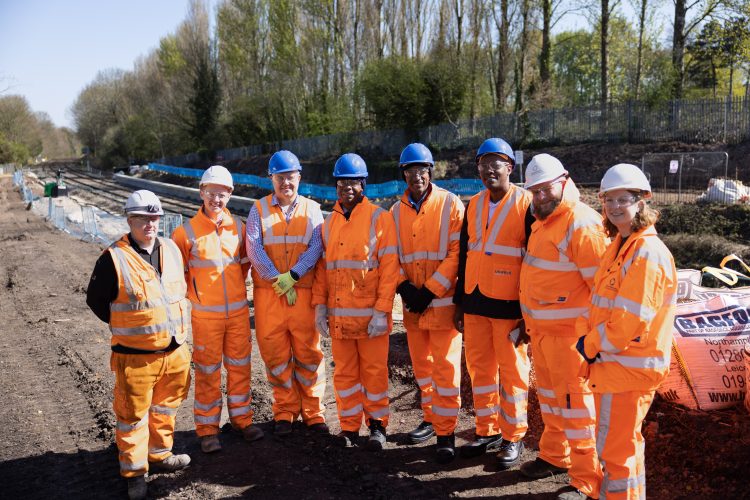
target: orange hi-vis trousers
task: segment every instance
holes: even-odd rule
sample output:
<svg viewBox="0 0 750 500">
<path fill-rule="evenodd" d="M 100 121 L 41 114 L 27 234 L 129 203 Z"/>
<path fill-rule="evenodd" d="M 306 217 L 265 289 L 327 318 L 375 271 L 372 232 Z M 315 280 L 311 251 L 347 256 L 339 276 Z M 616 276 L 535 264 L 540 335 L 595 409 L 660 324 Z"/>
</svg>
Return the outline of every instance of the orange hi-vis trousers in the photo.
<svg viewBox="0 0 750 500">
<path fill-rule="evenodd" d="M 332 354 L 335 365 L 333 379 L 335 394 L 340 425 L 343 431 L 359 431 L 363 422 L 367 425 L 369 419 L 380 420 L 385 428 L 388 424 L 389 414 L 388 379 L 388 360 L 389 336 L 387 335 L 371 338 L 346 339 L 332 338 Z"/>
<path fill-rule="evenodd" d="M 222 404 L 221 381 L 221 369 L 222 363 L 227 372 L 227 404 L 230 421 L 233 427 L 241 429 L 251 424 L 253 413 L 250 407 L 251 334 L 248 314 L 240 314 L 226 318 L 192 318 L 192 327 L 194 343 L 193 359 L 195 371 L 194 419 L 198 436 L 214 435 L 219 433 Z"/>
<path fill-rule="evenodd" d="M 494 319 L 478 315 L 464 314 L 464 332 L 465 354 L 468 372 L 471 378 L 475 413 L 475 433 L 480 436 L 488 436 L 501 434 L 504 439 L 513 442 L 521 441 L 528 429 L 527 414 L 530 363 L 526 344 L 515 347 L 508 334 L 516 327 L 518 320 L 512 319 Z"/>
<path fill-rule="evenodd" d="M 120 474 L 126 478 L 144 475 L 148 472 L 148 463 L 164 460 L 172 454 L 175 417 L 180 404 L 188 394 L 190 383 L 190 354 L 188 346 L 184 344 L 172 352 L 157 354 L 132 354 L 112 353 L 110 363 L 115 379 L 113 408 L 117 421 L 115 434 L 119 454 Z"/>
<path fill-rule="evenodd" d="M 544 427 L 540 443 L 539 457 L 555 466 L 567 468 L 571 485 L 592 498 L 598 498 L 601 474 L 596 453 L 594 436 L 595 416 L 594 397 L 588 386 L 586 378 L 588 366 L 575 348 L 577 338 L 569 336 L 546 335 L 535 332 L 531 335 L 532 354 L 537 384 L 537 391 Z"/>
<path fill-rule="evenodd" d="M 448 436 L 454 432 L 460 407 L 460 390 L 462 334 L 454 329 L 420 329 L 417 321 L 409 321 L 405 315 L 404 325 L 407 331 L 407 340 L 414 373 L 421 392 L 421 404 L 424 420 L 432 423 L 437 436 Z"/>
<path fill-rule="evenodd" d="M 646 499 L 645 442 L 641 432 L 641 427 L 654 397 L 654 391 L 635 391 L 615 393 L 594 393 L 597 417 L 596 440 L 597 451 L 602 468 L 603 475 L 599 498 L 610 500 Z"/>
<path fill-rule="evenodd" d="M 324 422 L 324 408 L 322 402 L 324 396 L 326 381 L 326 374 L 320 342 L 320 336 L 314 325 L 314 309 L 311 304 L 312 294 L 310 288 L 296 287 L 297 300 L 294 306 L 289 306 L 285 296 L 278 297 L 272 288 L 254 287 L 254 294 L 256 338 L 261 355 L 267 368 L 267 377 L 272 386 L 274 399 L 273 406 L 274 421 L 284 420 L 294 422 L 299 415 L 307 426 Z"/>
</svg>

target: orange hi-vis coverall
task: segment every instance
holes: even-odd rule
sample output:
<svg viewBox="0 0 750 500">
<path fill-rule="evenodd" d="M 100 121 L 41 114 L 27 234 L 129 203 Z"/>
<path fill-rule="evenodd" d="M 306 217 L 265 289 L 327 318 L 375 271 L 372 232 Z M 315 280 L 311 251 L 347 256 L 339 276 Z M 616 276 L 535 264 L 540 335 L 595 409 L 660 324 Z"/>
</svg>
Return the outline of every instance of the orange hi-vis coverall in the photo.
<svg viewBox="0 0 750 500">
<path fill-rule="evenodd" d="M 464 315 L 464 336 L 467 367 L 471 378 L 476 420 L 475 433 L 480 436 L 502 435 L 507 441 L 516 442 L 523 438 L 528 428 L 527 410 L 530 364 L 526 344 L 515 346 L 509 335 L 519 325 L 520 313 L 516 302 L 516 318 L 509 314 L 499 318 L 473 313 Z M 477 287 L 483 296 L 496 301 L 518 301 L 518 284 L 522 259 L 526 244 L 525 218 L 531 201 L 530 193 L 513 184 L 496 206 L 492 218 L 488 220 L 490 195 L 486 189 L 471 198 L 467 209 L 465 226 L 467 233 L 466 262 L 463 280 L 465 296 L 473 293 Z"/>
<path fill-rule="evenodd" d="M 285 295 L 277 296 L 272 287 L 273 280 L 263 278 L 258 271 L 259 266 L 253 266 L 252 273 L 254 285 L 255 324 L 258 346 L 267 368 L 267 377 L 273 388 L 274 399 L 273 410 L 275 420 L 295 421 L 300 415 L 307 426 L 324 422 L 324 408 L 322 402 L 325 390 L 326 374 L 319 334 L 315 328 L 312 300 L 313 269 L 300 276 L 294 287 L 297 294 L 296 304 L 290 306 Z M 288 221 L 278 203 L 273 202 L 273 195 L 268 195 L 255 203 L 261 223 L 261 240 L 247 242 L 250 256 L 262 251 L 269 257 L 278 273 L 289 272 L 309 248 L 309 244 L 315 232 L 319 232 L 324 219 L 319 204 L 305 197 L 298 196 L 294 210 Z M 317 261 L 320 253 L 319 248 L 317 254 L 308 260 Z"/>
<path fill-rule="evenodd" d="M 408 190 L 391 208 L 396 226 L 399 259 L 403 276 L 418 288 L 426 286 L 436 297 L 422 314 L 411 312 L 404 308 L 404 320 L 410 354 L 416 379 L 421 391 L 421 404 L 425 421 L 432 423 L 437 435 L 442 436 L 452 435 L 455 429 L 460 405 L 461 354 L 462 342 L 461 333 L 451 326 L 455 308 L 453 301 L 458 264 L 459 238 L 464 211 L 463 204 L 457 196 L 431 183 L 430 191 L 417 212 L 409 200 Z"/>
<path fill-rule="evenodd" d="M 142 476 L 148 471 L 148 462 L 160 462 L 172 455 L 175 418 L 179 406 L 188 394 L 190 382 L 190 354 L 185 341 L 190 331 L 190 304 L 186 298 L 182 259 L 178 249 L 171 241 L 159 238 L 161 253 L 161 275 L 138 255 L 125 236 L 108 247 L 118 278 L 118 296 L 111 304 L 110 327 L 113 345 L 144 351 L 163 351 L 144 354 L 112 353 L 110 364 L 115 376 L 114 399 L 113 407 L 117 420 L 115 435 L 119 454 L 120 473 L 124 477 Z M 169 351 L 173 338 L 180 347 Z"/>
<path fill-rule="evenodd" d="M 594 360 L 589 373 L 590 386 L 595 395 L 597 418 L 596 447 L 604 473 L 599 498 L 616 499 L 645 499 L 645 444 L 640 428 L 653 399 L 655 391 L 669 371 L 676 297 L 677 278 L 673 256 L 657 235 L 652 225 L 629 236 L 624 243 L 619 234 L 603 257 L 595 277 L 588 315 L 578 319 L 577 328 L 580 335 L 585 335 L 584 348 L 587 357 Z"/>
<path fill-rule="evenodd" d="M 519 296 L 527 330 L 530 336 L 540 406 L 545 427 L 540 442 L 540 458 L 555 466 L 569 469 L 570 484 L 592 498 L 596 498 L 599 490 L 600 475 L 594 440 L 595 415 L 594 400 L 586 379 L 587 364 L 576 351 L 576 319 L 588 310 L 589 296 L 597 268 L 609 242 L 603 228 L 601 215 L 580 201 L 578 189 L 569 178 L 564 184 L 561 204 L 545 219 L 534 222 L 521 269 Z"/>
<path fill-rule="evenodd" d="M 222 405 L 221 382 L 222 363 L 227 372 L 227 404 L 230 421 L 235 428 L 241 429 L 251 425 L 253 413 L 250 407 L 251 336 L 247 295 L 245 283 L 250 264 L 245 252 L 243 224 L 225 209 L 221 220 L 218 224 L 205 215 L 201 207 L 194 217 L 174 231 L 172 237 L 182 253 L 186 263 L 185 279 L 188 285 L 188 297 L 192 304 L 192 318 L 195 378 L 194 417 L 197 436 L 218 435 Z"/>
<path fill-rule="evenodd" d="M 348 219 L 338 201 L 324 223 L 322 229 L 324 248 L 323 258 L 317 263 L 313 293 L 313 305 L 327 304 L 330 333 L 332 340 L 332 353 L 335 366 L 333 381 L 340 424 L 343 431 L 359 431 L 364 418 L 379 420 L 387 427 L 389 412 L 388 383 L 388 366 L 389 333 L 392 327 L 391 314 L 400 271 L 395 226 L 392 214 L 371 203 L 366 197 L 351 210 Z M 367 333 L 374 310 L 386 313 L 389 329 L 386 334 L 370 338 Z"/>
</svg>

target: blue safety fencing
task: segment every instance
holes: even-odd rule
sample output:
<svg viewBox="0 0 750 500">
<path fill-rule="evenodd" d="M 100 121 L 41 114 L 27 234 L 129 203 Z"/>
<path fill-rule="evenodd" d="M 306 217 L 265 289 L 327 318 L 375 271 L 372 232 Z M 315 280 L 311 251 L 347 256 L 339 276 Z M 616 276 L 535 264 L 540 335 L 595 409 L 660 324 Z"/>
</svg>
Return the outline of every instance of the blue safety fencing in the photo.
<svg viewBox="0 0 750 500">
<path fill-rule="evenodd" d="M 458 195 L 472 196 L 484 188 L 479 179 L 462 179 L 446 179 L 433 181 L 438 185 Z M 386 198 L 400 196 L 406 188 L 406 182 L 396 180 L 378 184 L 367 184 L 365 194 L 371 198 Z M 335 187 L 302 183 L 298 190 L 301 195 L 321 200 L 334 201 L 338 199 Z M 272 191 L 273 187 L 270 177 L 265 177 L 249 174 L 231 174 L 235 184 L 254 186 Z M 203 175 L 204 170 L 149 163 L 149 169 L 181 176 L 199 178 Z"/>
</svg>

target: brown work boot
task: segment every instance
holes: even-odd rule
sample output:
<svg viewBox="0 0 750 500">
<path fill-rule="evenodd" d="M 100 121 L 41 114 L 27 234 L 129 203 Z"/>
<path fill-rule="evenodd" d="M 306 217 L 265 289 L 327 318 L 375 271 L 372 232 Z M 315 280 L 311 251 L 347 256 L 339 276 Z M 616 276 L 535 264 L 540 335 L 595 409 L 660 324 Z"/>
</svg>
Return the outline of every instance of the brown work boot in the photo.
<svg viewBox="0 0 750 500">
<path fill-rule="evenodd" d="M 252 424 L 242 428 L 241 432 L 245 441 L 251 442 L 259 440 L 263 438 L 264 434 L 262 430 L 257 426 Z"/>
<path fill-rule="evenodd" d="M 173 472 L 186 468 L 190 463 L 191 460 L 188 454 L 182 454 L 176 455 L 172 454 L 163 460 L 155 462 L 150 462 L 150 468 L 156 471 Z"/>
<path fill-rule="evenodd" d="M 217 435 L 208 435 L 201 438 L 201 451 L 204 453 L 212 453 L 220 451 L 223 448 Z"/>
<path fill-rule="evenodd" d="M 129 500 L 145 500 L 147 497 L 147 485 L 144 474 L 140 476 L 138 476 L 127 478 L 127 482 L 128 496 Z"/>
</svg>

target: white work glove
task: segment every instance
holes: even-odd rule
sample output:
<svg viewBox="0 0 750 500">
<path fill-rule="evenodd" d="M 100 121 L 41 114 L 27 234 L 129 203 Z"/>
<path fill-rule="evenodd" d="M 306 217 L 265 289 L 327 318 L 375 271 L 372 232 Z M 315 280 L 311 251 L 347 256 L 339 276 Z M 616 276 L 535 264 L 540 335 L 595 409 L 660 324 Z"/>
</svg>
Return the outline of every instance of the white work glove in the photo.
<svg viewBox="0 0 750 500">
<path fill-rule="evenodd" d="M 388 330 L 388 323 L 386 313 L 376 310 L 375 309 L 372 317 L 368 325 L 368 336 L 371 338 L 377 337 L 386 334 Z"/>
<path fill-rule="evenodd" d="M 319 304 L 315 306 L 315 325 L 318 332 L 324 337 L 329 337 L 329 330 L 328 319 L 327 306 L 323 304 Z"/>
</svg>

